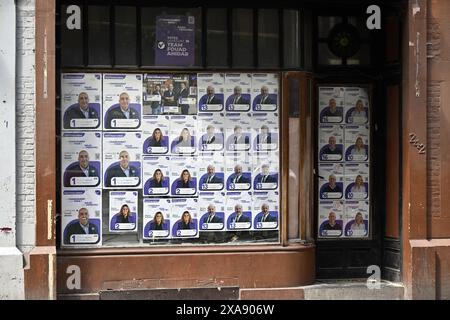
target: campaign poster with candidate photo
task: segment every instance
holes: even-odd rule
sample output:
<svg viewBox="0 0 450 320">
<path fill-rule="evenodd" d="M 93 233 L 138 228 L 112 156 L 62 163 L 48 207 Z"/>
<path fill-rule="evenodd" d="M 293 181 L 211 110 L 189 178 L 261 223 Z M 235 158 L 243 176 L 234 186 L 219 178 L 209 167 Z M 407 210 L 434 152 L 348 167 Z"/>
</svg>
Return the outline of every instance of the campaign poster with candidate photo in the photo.
<svg viewBox="0 0 450 320">
<path fill-rule="evenodd" d="M 171 205 L 171 218 L 173 221 L 171 234 L 173 238 L 199 238 L 198 225 L 198 199 L 194 198 L 181 198 L 179 199 L 170 199 Z"/>
<path fill-rule="evenodd" d="M 144 156 L 142 161 L 143 167 L 143 196 L 166 196 L 170 195 L 170 157 L 166 156 Z"/>
<path fill-rule="evenodd" d="M 228 152 L 238 153 L 244 151 L 250 151 L 251 147 L 252 135 L 252 118 L 250 113 L 246 113 L 228 112 L 225 116 L 225 135 L 226 139 L 225 144 L 225 150 Z"/>
<path fill-rule="evenodd" d="M 225 205 L 224 196 L 222 193 L 206 192 L 201 192 L 199 199 L 199 227 L 200 231 L 219 231 L 224 230 L 225 226 Z"/>
<path fill-rule="evenodd" d="M 171 154 L 176 155 L 192 155 L 196 154 L 197 150 L 197 116 L 173 115 L 170 118 L 171 123 L 170 126 L 170 146 Z"/>
<path fill-rule="evenodd" d="M 103 128 L 106 130 L 137 130 L 141 127 L 142 105 L 142 74 L 103 74 Z"/>
<path fill-rule="evenodd" d="M 367 88 L 353 87 L 346 87 L 345 90 L 345 122 L 349 124 L 364 125 L 368 123 L 369 119 L 369 97 Z"/>
<path fill-rule="evenodd" d="M 64 188 L 79 187 L 101 187 L 101 180 L 102 170 L 101 166 L 102 144 L 102 137 L 100 132 L 88 131 L 83 132 L 63 132 L 61 138 L 61 164 L 62 184 Z"/>
<path fill-rule="evenodd" d="M 253 219 L 252 210 L 252 196 L 251 192 L 228 192 L 226 195 L 226 206 L 225 210 L 226 228 L 228 230 L 248 230 L 252 229 L 252 223 Z"/>
<path fill-rule="evenodd" d="M 369 201 L 346 201 L 345 206 L 345 226 L 344 233 L 346 237 L 352 237 L 367 238 L 369 235 Z"/>
<path fill-rule="evenodd" d="M 137 132 L 103 132 L 103 168 L 104 188 L 140 188 L 141 184 L 141 174 L 142 134 Z"/>
<path fill-rule="evenodd" d="M 369 164 L 365 163 L 345 163 L 345 198 L 348 199 L 362 200 L 369 199 Z"/>
<path fill-rule="evenodd" d="M 251 100 L 252 88 L 252 78 L 251 74 L 245 73 L 226 73 L 225 76 L 225 101 L 226 111 L 237 112 L 246 112 L 250 111 L 252 99 Z"/>
<path fill-rule="evenodd" d="M 370 138 L 368 126 L 359 126 L 347 125 L 345 129 L 345 161 L 350 162 L 363 162 L 369 160 L 369 142 Z"/>
<path fill-rule="evenodd" d="M 205 112 L 198 115 L 198 133 L 199 138 L 198 140 L 199 152 L 216 152 L 223 151 L 224 147 L 224 120 L 225 122 L 224 114 L 215 112 L 216 113 L 209 112 L 207 113 Z"/>
<path fill-rule="evenodd" d="M 319 163 L 319 174 L 318 179 L 319 195 L 320 199 L 342 199 L 344 196 L 344 165 L 341 163 Z"/>
<path fill-rule="evenodd" d="M 63 129 L 74 130 L 80 129 L 89 130 L 101 129 L 102 103 L 102 78 L 101 74 L 95 73 L 63 73 L 61 76 L 61 120 Z"/>
<path fill-rule="evenodd" d="M 344 117 L 344 110 L 345 88 L 343 87 L 319 87 L 319 123 L 329 123 L 334 124 L 343 123 Z"/>
<path fill-rule="evenodd" d="M 224 74 L 220 73 L 197 73 L 198 97 L 198 112 L 220 112 L 224 110 Z"/>
<path fill-rule="evenodd" d="M 252 175 L 253 179 L 253 190 L 277 190 L 279 186 L 279 174 L 278 157 L 274 157 L 261 155 L 257 156 L 253 155 L 253 171 Z"/>
<path fill-rule="evenodd" d="M 254 220 L 253 224 L 255 230 L 277 230 L 279 227 L 279 193 L 276 191 L 255 191 L 253 194 L 253 210 Z"/>
<path fill-rule="evenodd" d="M 226 190 L 231 191 L 246 191 L 251 190 L 252 184 L 252 173 L 253 169 L 252 158 L 248 156 L 249 155 L 245 153 L 236 157 L 230 156 L 225 156 L 225 166 Z"/>
<path fill-rule="evenodd" d="M 145 240 L 166 239 L 170 238 L 171 234 L 172 219 L 171 214 L 171 208 L 170 199 L 143 198 L 143 239 Z"/>
<path fill-rule="evenodd" d="M 63 246 L 85 245 L 94 246 L 101 246 L 102 242 L 102 189 L 79 189 L 77 190 L 63 190 L 62 195 L 62 220 L 61 225 L 62 229 L 61 233 L 62 243 Z"/>
<path fill-rule="evenodd" d="M 143 132 L 143 154 L 156 155 L 162 155 L 169 154 L 169 145 L 170 125 L 170 121 L 169 116 L 165 115 L 160 116 L 144 116 L 142 128 Z"/>
<path fill-rule="evenodd" d="M 279 81 L 278 74 L 274 73 L 257 73 L 252 75 L 252 110 L 258 112 L 278 112 L 279 88 Z"/>
<path fill-rule="evenodd" d="M 222 154 L 218 153 L 214 153 L 212 154 L 204 154 L 199 157 L 198 166 L 199 188 L 200 191 L 204 191 L 217 192 L 224 190 L 225 184 L 225 159 Z"/>
<path fill-rule="evenodd" d="M 340 200 L 320 201 L 319 204 L 318 234 L 319 238 L 339 238 L 343 236 L 344 210 L 344 201 Z"/>
<path fill-rule="evenodd" d="M 143 74 L 143 115 L 160 115 L 164 113 L 163 102 L 163 96 L 164 92 L 168 89 L 169 85 L 172 81 L 171 75 L 165 74 Z M 178 112 L 178 108 L 177 106 L 175 112 Z"/>
<path fill-rule="evenodd" d="M 197 195 L 197 157 L 171 157 L 170 165 L 170 169 L 171 195 L 184 197 L 189 196 L 193 196 Z"/>
<path fill-rule="evenodd" d="M 342 125 L 331 125 L 321 124 L 319 128 L 319 161 L 323 161 L 338 162 L 343 161 L 344 157 L 343 155 L 344 149 L 344 131 Z"/>
<path fill-rule="evenodd" d="M 197 74 L 173 74 L 172 77 L 175 93 L 176 91 L 176 99 L 179 109 L 180 114 L 185 115 L 197 115 Z"/>
<path fill-rule="evenodd" d="M 138 214 L 138 191 L 110 191 L 109 196 L 109 232 L 137 232 Z"/>
<path fill-rule="evenodd" d="M 252 119 L 253 135 L 252 133 L 253 141 L 253 151 L 258 152 L 274 152 L 278 150 L 279 128 L 278 120 L 278 116 L 276 112 L 260 112 L 253 114 Z"/>
</svg>

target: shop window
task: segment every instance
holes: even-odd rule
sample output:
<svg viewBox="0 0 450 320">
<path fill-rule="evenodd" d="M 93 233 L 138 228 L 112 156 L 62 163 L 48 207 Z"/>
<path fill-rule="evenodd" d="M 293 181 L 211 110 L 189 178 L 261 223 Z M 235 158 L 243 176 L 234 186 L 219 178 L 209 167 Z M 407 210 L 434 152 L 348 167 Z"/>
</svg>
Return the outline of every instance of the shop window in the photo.
<svg viewBox="0 0 450 320">
<path fill-rule="evenodd" d="M 74 66 L 79 67 L 84 65 L 83 56 L 84 58 L 83 43 L 83 29 L 68 29 L 64 23 L 60 29 L 61 56 L 61 61 L 62 65 L 69 66 Z M 60 16 L 62 17 L 64 22 L 67 18 L 67 12 L 66 14 L 67 6 L 65 5 L 61 6 Z"/>
<path fill-rule="evenodd" d="M 132 66 L 137 65 L 137 46 L 136 7 L 115 6 L 114 9 L 115 22 L 114 26 L 115 30 L 115 37 L 114 41 L 115 47 L 115 65 Z"/>
<path fill-rule="evenodd" d="M 300 24 L 299 11 L 295 10 L 283 10 L 283 29 L 284 63 L 284 67 L 289 68 L 297 68 L 300 66 L 301 50 L 300 43 L 301 39 L 300 34 Z"/>
<path fill-rule="evenodd" d="M 254 49 L 253 10 L 249 9 L 234 9 L 232 15 L 232 66 L 235 68 L 254 68 Z"/>
<path fill-rule="evenodd" d="M 268 9 L 259 9 L 258 14 L 258 67 L 263 68 L 275 68 L 279 67 L 279 23 L 278 10 Z"/>
<path fill-rule="evenodd" d="M 89 45 L 88 50 L 88 64 L 92 66 L 109 66 L 112 64 L 110 52 L 110 42 L 111 38 L 110 33 L 110 6 L 88 6 L 88 41 Z"/>
<path fill-rule="evenodd" d="M 207 37 L 206 41 L 207 45 L 207 65 L 213 67 L 228 67 L 228 46 L 227 9 L 208 9 L 207 14 Z"/>
</svg>

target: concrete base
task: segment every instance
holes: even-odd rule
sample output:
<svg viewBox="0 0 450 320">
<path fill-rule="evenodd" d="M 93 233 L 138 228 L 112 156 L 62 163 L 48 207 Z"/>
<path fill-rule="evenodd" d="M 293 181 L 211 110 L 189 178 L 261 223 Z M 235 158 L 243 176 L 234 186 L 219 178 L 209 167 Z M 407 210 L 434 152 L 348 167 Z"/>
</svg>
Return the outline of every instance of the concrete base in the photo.
<svg viewBox="0 0 450 320">
<path fill-rule="evenodd" d="M 21 252 L 15 247 L 0 247 L 0 300 L 21 300 L 25 298 L 24 289 L 24 279 L 23 260 L 23 256 Z"/>
</svg>

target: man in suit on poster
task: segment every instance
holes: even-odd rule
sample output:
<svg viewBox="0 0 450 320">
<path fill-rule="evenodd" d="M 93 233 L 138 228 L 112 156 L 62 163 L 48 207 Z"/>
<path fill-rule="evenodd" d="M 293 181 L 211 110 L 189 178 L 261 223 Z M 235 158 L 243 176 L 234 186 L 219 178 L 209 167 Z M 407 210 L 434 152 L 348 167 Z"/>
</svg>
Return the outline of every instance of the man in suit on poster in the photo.
<svg viewBox="0 0 450 320">
<path fill-rule="evenodd" d="M 64 177 L 64 187 L 75 187 L 71 183 L 72 178 L 81 177 L 98 177 L 98 184 L 89 186 L 97 186 L 100 181 L 100 176 L 98 170 L 93 166 L 89 164 L 89 153 L 85 150 L 81 150 L 78 155 L 78 162 L 71 165 L 65 170 Z M 83 185 L 77 185 L 78 187 Z"/>
<path fill-rule="evenodd" d="M 121 128 L 117 126 L 113 126 L 113 121 L 116 119 L 139 119 L 139 124 L 135 127 L 139 127 L 140 123 L 140 116 L 138 112 L 134 108 L 130 107 L 130 98 L 127 92 L 122 92 L 119 97 L 119 105 L 111 109 L 107 112 L 105 128 L 110 129 Z"/>
<path fill-rule="evenodd" d="M 70 125 L 72 120 L 77 119 L 99 119 L 98 112 L 94 109 L 89 107 L 89 97 L 87 93 L 81 92 L 78 96 L 78 103 L 70 108 L 66 110 L 64 117 L 64 129 L 74 128 Z M 81 126 L 76 128 L 82 128 Z"/>
</svg>

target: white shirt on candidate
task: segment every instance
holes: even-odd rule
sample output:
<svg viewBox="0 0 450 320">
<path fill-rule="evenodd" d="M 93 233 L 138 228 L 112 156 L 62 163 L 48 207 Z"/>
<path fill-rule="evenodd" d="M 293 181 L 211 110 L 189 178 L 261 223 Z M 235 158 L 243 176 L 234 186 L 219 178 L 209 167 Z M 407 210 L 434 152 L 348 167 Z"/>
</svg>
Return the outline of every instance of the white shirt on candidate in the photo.
<svg viewBox="0 0 450 320">
<path fill-rule="evenodd" d="M 121 167 L 122 171 L 125 173 L 126 177 L 129 177 L 129 170 L 130 172 L 129 167 L 125 169 Z"/>
</svg>

